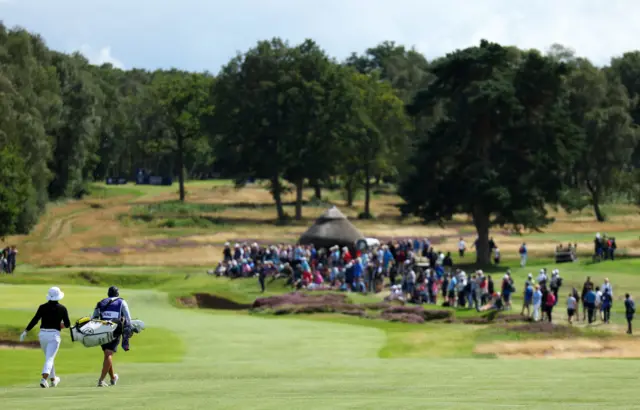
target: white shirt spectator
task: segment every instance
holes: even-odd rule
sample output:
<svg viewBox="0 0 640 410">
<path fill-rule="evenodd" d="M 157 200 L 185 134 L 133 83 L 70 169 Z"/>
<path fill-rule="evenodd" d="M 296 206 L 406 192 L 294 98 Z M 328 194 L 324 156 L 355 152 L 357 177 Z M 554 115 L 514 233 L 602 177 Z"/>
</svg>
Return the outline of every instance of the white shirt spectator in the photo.
<svg viewBox="0 0 640 410">
<path fill-rule="evenodd" d="M 458 249 L 461 250 L 465 250 L 466 248 L 466 244 L 464 240 L 460 240 L 458 245 Z"/>
<path fill-rule="evenodd" d="M 537 281 L 538 283 L 542 283 L 543 281 L 547 281 L 547 275 L 543 272 L 545 271 L 541 271 L 538 277 L 537 276 Z"/>
</svg>

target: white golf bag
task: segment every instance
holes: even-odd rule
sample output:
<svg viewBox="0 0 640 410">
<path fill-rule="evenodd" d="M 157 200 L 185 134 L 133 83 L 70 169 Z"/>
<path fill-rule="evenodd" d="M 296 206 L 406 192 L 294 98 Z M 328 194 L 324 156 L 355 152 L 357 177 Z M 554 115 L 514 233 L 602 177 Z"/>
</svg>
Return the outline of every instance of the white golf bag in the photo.
<svg viewBox="0 0 640 410">
<path fill-rule="evenodd" d="M 92 319 L 85 317 L 78 320 L 75 325 L 71 328 L 71 337 L 73 342 L 80 342 L 86 347 L 93 347 L 102 345 L 110 342 L 116 339 L 122 332 L 117 323 L 96 319 Z M 140 333 L 144 328 L 144 323 L 139 320 L 131 320 L 131 331 L 134 333 Z"/>
<path fill-rule="evenodd" d="M 116 331 L 119 326 L 115 323 L 108 321 L 86 318 L 80 318 L 71 329 L 71 337 L 73 342 L 81 342 L 86 347 L 93 347 L 102 345 L 110 342 L 116 339 Z"/>
</svg>

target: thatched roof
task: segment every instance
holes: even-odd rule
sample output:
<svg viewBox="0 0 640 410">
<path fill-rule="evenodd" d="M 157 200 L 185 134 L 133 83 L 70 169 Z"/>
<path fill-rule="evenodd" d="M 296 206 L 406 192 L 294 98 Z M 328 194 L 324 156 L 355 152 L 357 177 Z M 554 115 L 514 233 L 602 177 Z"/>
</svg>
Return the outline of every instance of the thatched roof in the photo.
<svg viewBox="0 0 640 410">
<path fill-rule="evenodd" d="M 348 220 L 346 216 L 342 213 L 334 206 L 323 213 L 307 231 L 303 233 L 299 240 L 300 244 L 312 244 L 319 248 L 328 248 L 335 245 L 342 246 L 354 247 L 356 240 L 364 239 L 364 235 Z"/>
</svg>

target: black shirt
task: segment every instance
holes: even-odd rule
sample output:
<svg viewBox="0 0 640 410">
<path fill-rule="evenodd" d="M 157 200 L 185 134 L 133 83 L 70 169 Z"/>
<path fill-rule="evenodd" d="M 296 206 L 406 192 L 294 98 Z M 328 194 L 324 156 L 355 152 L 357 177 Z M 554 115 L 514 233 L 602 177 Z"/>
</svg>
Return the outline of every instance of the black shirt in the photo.
<svg viewBox="0 0 640 410">
<path fill-rule="evenodd" d="M 35 315 L 28 325 L 26 330 L 29 331 L 41 320 L 40 328 L 42 329 L 61 330 L 60 322 L 64 322 L 66 328 L 70 328 L 70 321 L 66 307 L 55 301 L 48 301 L 50 302 L 40 305 Z"/>
</svg>

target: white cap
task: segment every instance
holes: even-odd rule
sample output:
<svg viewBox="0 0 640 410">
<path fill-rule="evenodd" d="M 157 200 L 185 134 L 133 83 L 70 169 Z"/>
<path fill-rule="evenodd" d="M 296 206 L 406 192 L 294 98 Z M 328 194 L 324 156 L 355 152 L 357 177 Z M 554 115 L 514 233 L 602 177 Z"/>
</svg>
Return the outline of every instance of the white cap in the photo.
<svg viewBox="0 0 640 410">
<path fill-rule="evenodd" d="M 64 293 L 57 287 L 53 287 L 49 289 L 46 299 L 49 301 L 58 301 L 64 298 Z"/>
</svg>

